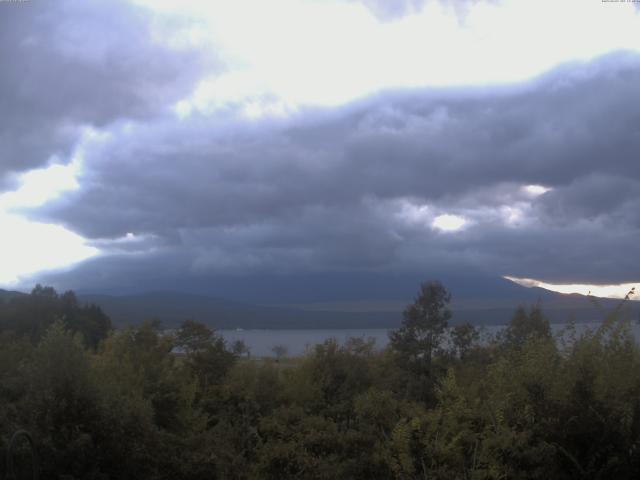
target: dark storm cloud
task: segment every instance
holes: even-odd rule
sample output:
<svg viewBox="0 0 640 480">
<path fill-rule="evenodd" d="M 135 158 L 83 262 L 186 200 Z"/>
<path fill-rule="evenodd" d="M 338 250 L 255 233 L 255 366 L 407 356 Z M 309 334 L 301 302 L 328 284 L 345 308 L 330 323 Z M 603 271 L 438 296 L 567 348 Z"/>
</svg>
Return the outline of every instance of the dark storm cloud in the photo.
<svg viewBox="0 0 640 480">
<path fill-rule="evenodd" d="M 542 218 L 550 222 L 562 224 L 571 223 L 578 220 L 599 221 L 605 223 L 626 223 L 631 227 L 640 227 L 640 214 L 633 216 L 632 211 L 640 212 L 640 179 L 631 177 L 608 175 L 594 173 L 581 176 L 557 191 L 549 192 L 542 197 L 539 206 Z"/>
<path fill-rule="evenodd" d="M 141 261 L 157 276 L 250 272 L 304 272 L 340 270 L 365 271 L 470 270 L 554 280 L 614 281 L 636 280 L 637 271 L 628 257 L 638 239 L 638 185 L 640 181 L 640 109 L 632 99 L 640 98 L 640 56 L 618 53 L 589 63 L 568 65 L 525 84 L 483 89 L 433 89 L 384 93 L 337 110 L 304 110 L 287 119 L 266 119 L 249 122 L 230 116 L 205 118 L 197 115 L 181 121 L 167 119 L 126 128 L 115 125 L 110 139 L 88 148 L 80 190 L 37 214 L 96 240 L 105 251 L 117 252 L 112 265 Z M 442 213 L 462 215 L 470 221 L 467 229 L 454 234 L 431 229 L 429 220 Z M 109 242 L 130 233 L 141 236 L 135 256 L 122 255 L 122 244 Z M 536 198 L 520 187 L 538 183 L 554 189 Z M 505 219 L 505 207 L 517 210 L 514 222 Z M 161 258 L 181 267 L 166 272 Z M 158 262 L 150 262 L 143 252 L 149 251 Z"/>
<path fill-rule="evenodd" d="M 196 75 L 206 64 L 205 57 L 198 52 L 169 48 L 153 38 L 166 34 L 169 27 L 163 19 L 154 17 L 147 11 L 121 0 L 57 1 L 34 0 L 26 2 L 0 2 L 0 159 L 0 182 L 7 173 L 23 171 L 46 164 L 52 155 L 67 156 L 79 137 L 79 127 L 87 125 L 100 128 L 119 118 L 142 118 L 158 112 L 188 92 Z"/>
</svg>

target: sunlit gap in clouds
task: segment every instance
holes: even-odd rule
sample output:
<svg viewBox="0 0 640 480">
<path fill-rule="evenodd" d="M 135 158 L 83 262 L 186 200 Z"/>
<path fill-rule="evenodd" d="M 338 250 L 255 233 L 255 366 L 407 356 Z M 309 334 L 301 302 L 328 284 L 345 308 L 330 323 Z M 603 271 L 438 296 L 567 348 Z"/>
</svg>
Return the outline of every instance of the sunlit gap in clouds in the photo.
<svg viewBox="0 0 640 480">
<path fill-rule="evenodd" d="M 85 239 L 59 225 L 31 221 L 20 214 L 20 209 L 38 207 L 58 198 L 65 193 L 80 188 L 77 179 L 82 167 L 82 148 L 79 147 L 71 162 L 66 165 L 55 164 L 45 168 L 30 171 L 21 175 L 19 179 L 20 185 L 18 189 L 0 194 L 0 261 L 0 286 L 15 286 L 27 277 L 39 271 L 63 268 L 94 256 L 100 252 L 97 248 L 88 245 Z M 94 135 L 88 131 L 85 138 L 90 139 Z"/>
<path fill-rule="evenodd" d="M 533 185 L 529 185 L 522 187 L 522 188 L 525 193 L 530 196 L 535 197 L 539 196 L 547 192 L 552 190 L 551 188 L 540 185 L 535 185 L 531 184 Z"/>
<path fill-rule="evenodd" d="M 458 231 L 464 228 L 468 223 L 466 219 L 462 217 L 457 215 L 447 214 L 436 216 L 432 222 L 432 227 L 438 230 L 445 232 L 453 232 Z"/>
<path fill-rule="evenodd" d="M 235 107 L 248 118 L 270 115 L 285 115 L 302 105 L 335 106 L 389 88 L 506 84 L 530 79 L 566 61 L 591 59 L 608 52 L 623 49 L 640 49 L 637 39 L 640 21 L 631 2 L 610 8 L 598 1 L 571 0 L 503 1 L 469 2 L 463 16 L 448 2 L 428 1 L 422 10 L 388 21 L 379 19 L 361 2 L 302 0 L 207 2 L 196 0 L 131 0 L 162 14 L 187 16 L 193 20 L 193 27 L 176 34 L 208 46 L 224 65 L 224 71 L 203 79 L 192 95 L 176 104 L 176 113 L 183 118 L 194 111 L 207 114 L 222 108 Z M 540 26 L 545 30 L 545 42 L 540 42 Z M 572 18 L 570 31 L 567 30 L 566 18 Z M 603 31 L 603 35 L 593 35 L 593 30 Z"/>
<path fill-rule="evenodd" d="M 600 284 L 554 284 L 527 278 L 518 278 L 509 276 L 505 276 L 504 278 L 526 287 L 538 287 L 559 293 L 570 294 L 575 293 L 585 295 L 591 295 L 604 298 L 614 298 L 623 299 L 634 287 L 636 293 L 630 297 L 633 300 L 640 300 L 640 282 L 605 285 Z"/>
<path fill-rule="evenodd" d="M 403 199 L 398 202 L 396 217 L 402 220 L 405 224 L 416 226 L 423 228 L 431 228 L 443 232 L 455 232 L 463 229 L 469 225 L 469 220 L 459 215 L 451 214 L 442 214 L 436 215 L 430 206 L 423 204 L 417 204 L 405 199 Z"/>
<path fill-rule="evenodd" d="M 407 225 L 427 227 L 442 232 L 454 232 L 463 230 L 476 225 L 492 225 L 501 224 L 510 228 L 526 227 L 532 220 L 532 210 L 536 200 L 544 194 L 554 189 L 541 185 L 531 184 L 529 185 L 508 185 L 508 191 L 497 186 L 484 192 L 503 203 L 497 205 L 489 203 L 484 205 L 481 200 L 472 205 L 467 205 L 463 208 L 455 208 L 447 210 L 446 205 L 429 205 L 414 199 L 404 198 L 395 201 L 396 216 Z"/>
</svg>

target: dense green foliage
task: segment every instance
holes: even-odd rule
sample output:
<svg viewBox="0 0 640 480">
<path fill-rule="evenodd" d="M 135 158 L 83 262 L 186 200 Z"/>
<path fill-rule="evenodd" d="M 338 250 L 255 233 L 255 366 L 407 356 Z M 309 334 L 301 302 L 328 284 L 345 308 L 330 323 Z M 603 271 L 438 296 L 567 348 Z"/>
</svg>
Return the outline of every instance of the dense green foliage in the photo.
<svg viewBox="0 0 640 480">
<path fill-rule="evenodd" d="M 42 478 L 119 479 L 364 479 L 636 478 L 640 471 L 640 352 L 621 308 L 605 319 L 598 329 L 579 334 L 573 325 L 554 338 L 540 308 L 519 309 L 501 336 L 480 342 L 477 330 L 468 325 L 449 328 L 448 293 L 439 283 L 423 284 L 415 303 L 407 308 L 402 326 L 391 335 L 391 344 L 380 352 L 371 341 L 355 338 L 341 345 L 331 340 L 316 346 L 303 358 L 256 359 L 248 357 L 242 344 L 229 349 L 221 337 L 203 325 L 189 320 L 173 333 L 162 332 L 155 323 L 114 331 L 104 330 L 98 340 L 87 340 L 95 330 L 88 306 L 62 312 L 63 297 L 43 288 L 34 290 L 33 309 L 10 316 L 24 306 L 2 306 L 0 341 L 0 449 L 5 449 L 7 436 L 20 427 L 33 432 L 42 461 Z"/>
</svg>

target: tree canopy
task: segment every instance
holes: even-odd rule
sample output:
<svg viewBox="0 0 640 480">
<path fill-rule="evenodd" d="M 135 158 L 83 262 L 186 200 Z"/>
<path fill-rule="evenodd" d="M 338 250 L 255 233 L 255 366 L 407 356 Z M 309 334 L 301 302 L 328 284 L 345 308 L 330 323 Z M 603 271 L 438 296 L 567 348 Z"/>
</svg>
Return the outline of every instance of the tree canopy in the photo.
<svg viewBox="0 0 640 480">
<path fill-rule="evenodd" d="M 472 325 L 447 328 L 449 296 L 443 286 L 433 283 L 422 286 L 414 304 L 406 308 L 404 320 L 388 348 L 377 348 L 371 340 L 356 338 L 342 343 L 333 338 L 311 348 L 303 357 L 261 358 L 240 356 L 240 349 L 229 348 L 220 334 L 191 319 L 174 332 L 163 331 L 156 322 L 111 331 L 94 347 L 63 319 L 44 315 L 23 332 L 4 330 L 0 333 L 0 454 L 4 455 L 11 432 L 25 428 L 33 434 L 42 467 L 41 478 L 96 479 L 401 479 L 531 479 L 636 478 L 640 468 L 640 353 L 629 322 L 619 309 L 597 328 L 578 331 L 571 323 L 554 338 L 539 306 L 519 309 L 501 335 L 480 341 Z M 46 305 L 63 303 L 56 292 L 40 288 L 27 303 L 37 312 L 48 312 Z M 31 336 L 32 326 L 41 334 Z"/>
</svg>

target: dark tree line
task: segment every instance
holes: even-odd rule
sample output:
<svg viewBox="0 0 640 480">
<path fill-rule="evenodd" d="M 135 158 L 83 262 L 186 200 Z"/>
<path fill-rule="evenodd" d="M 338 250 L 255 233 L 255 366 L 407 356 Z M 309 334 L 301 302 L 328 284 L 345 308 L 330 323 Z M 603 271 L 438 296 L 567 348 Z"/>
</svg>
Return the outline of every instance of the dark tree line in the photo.
<svg viewBox="0 0 640 480">
<path fill-rule="evenodd" d="M 96 305 L 80 305 L 74 291 L 69 291 L 59 294 L 53 287 L 44 287 L 38 284 L 29 295 L 21 295 L 13 297 L 4 302 L 0 298 L 0 331 L 12 333 L 20 337 L 26 336 L 32 341 L 37 342 L 54 322 L 58 320 L 63 322 L 70 331 L 81 334 L 86 345 L 92 348 L 96 348 L 101 340 L 105 339 L 112 328 L 110 318 Z"/>
<path fill-rule="evenodd" d="M 406 308 L 402 325 L 390 335 L 390 345 L 381 351 L 371 339 L 355 338 L 341 344 L 332 339 L 316 346 L 305 357 L 272 359 L 246 357 L 243 346 L 229 347 L 220 336 L 199 322 L 188 321 L 170 335 L 153 322 L 114 331 L 107 328 L 97 342 L 87 342 L 91 329 L 76 322 L 90 317 L 88 307 L 62 308 L 74 304 L 45 288 L 34 289 L 30 312 L 41 317 L 25 319 L 25 326 L 3 315 L 0 337 L 0 449 L 5 449 L 8 435 L 20 427 L 33 432 L 42 461 L 42 478 L 95 479 L 534 479 L 636 478 L 640 470 L 640 351 L 621 307 L 607 317 L 599 328 L 579 334 L 570 323 L 561 336 L 554 336 L 539 306 L 517 309 L 509 326 L 497 337 L 479 342 L 479 332 L 471 325 L 450 326 L 449 293 L 438 282 L 422 284 L 414 303 Z M 6 311 L 23 309 L 15 304 Z"/>
</svg>

